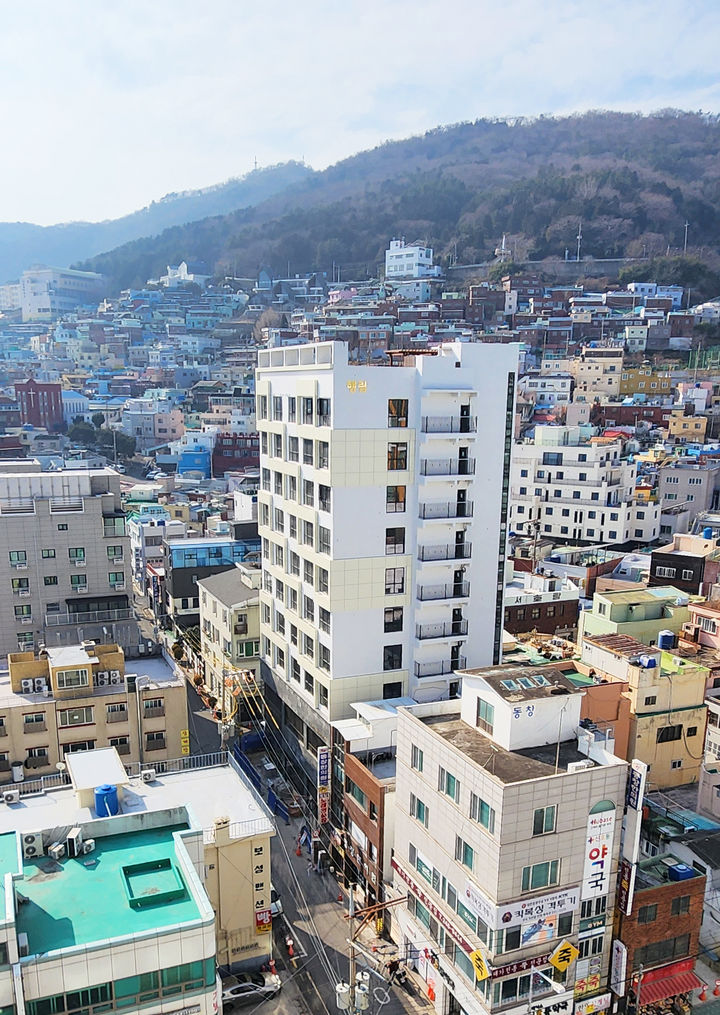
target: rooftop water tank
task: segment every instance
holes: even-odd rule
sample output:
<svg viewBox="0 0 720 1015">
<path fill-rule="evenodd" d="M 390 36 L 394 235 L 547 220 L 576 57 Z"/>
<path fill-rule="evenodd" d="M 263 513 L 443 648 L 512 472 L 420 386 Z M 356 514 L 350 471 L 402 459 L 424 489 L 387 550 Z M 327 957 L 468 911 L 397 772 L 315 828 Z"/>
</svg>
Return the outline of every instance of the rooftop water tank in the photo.
<svg viewBox="0 0 720 1015">
<path fill-rule="evenodd" d="M 704 539 L 711 539 L 713 535 L 713 529 L 709 526 L 705 526 L 702 533 Z"/>
<path fill-rule="evenodd" d="M 673 631 L 669 630 L 663 630 L 659 632 L 657 642 L 659 650 L 667 651 L 673 648 L 675 643 L 675 635 Z"/>
<path fill-rule="evenodd" d="M 117 786 L 105 784 L 95 788 L 94 792 L 95 810 L 98 817 L 107 817 L 117 815 L 119 810 Z"/>
<path fill-rule="evenodd" d="M 670 867 L 668 872 L 670 881 L 682 881 L 690 879 L 695 876 L 695 871 L 689 866 L 685 864 L 677 864 Z"/>
</svg>

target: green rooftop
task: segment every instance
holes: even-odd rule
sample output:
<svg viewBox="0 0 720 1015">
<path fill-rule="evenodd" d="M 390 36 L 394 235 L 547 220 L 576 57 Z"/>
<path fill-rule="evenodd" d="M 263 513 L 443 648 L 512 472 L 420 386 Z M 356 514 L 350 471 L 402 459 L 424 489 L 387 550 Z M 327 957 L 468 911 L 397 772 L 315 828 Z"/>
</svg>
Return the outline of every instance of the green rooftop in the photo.
<svg viewBox="0 0 720 1015">
<path fill-rule="evenodd" d="M 15 873 L 19 871 L 18 854 L 18 840 L 15 832 L 0 834 L 0 876 L 4 877 L 6 873 Z"/>
<path fill-rule="evenodd" d="M 200 919 L 201 913 L 189 889 L 177 859 L 173 832 L 187 829 L 186 824 L 138 831 L 97 839 L 95 851 L 76 859 L 64 858 L 57 862 L 48 856 L 23 862 L 23 879 L 15 883 L 17 895 L 28 901 L 18 906 L 17 931 L 27 933 L 31 954 L 38 954 L 174 926 Z"/>
</svg>

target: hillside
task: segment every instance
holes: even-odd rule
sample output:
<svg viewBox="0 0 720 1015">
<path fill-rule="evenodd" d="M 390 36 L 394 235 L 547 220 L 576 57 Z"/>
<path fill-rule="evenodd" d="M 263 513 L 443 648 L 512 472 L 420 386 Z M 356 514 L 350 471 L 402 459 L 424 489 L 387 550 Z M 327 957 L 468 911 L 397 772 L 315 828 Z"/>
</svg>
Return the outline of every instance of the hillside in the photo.
<svg viewBox="0 0 720 1015">
<path fill-rule="evenodd" d="M 192 253 L 223 270 L 252 275 L 262 264 L 279 273 L 331 268 L 333 261 L 342 265 L 345 278 L 375 272 L 392 234 L 429 242 L 443 261 L 454 255 L 459 263 L 472 263 L 489 258 L 503 233 L 509 234 L 518 259 L 574 253 L 578 222 L 582 220 L 583 254 L 598 257 L 659 255 L 682 248 L 685 221 L 689 221 L 689 251 L 715 259 L 720 218 L 720 118 L 667 110 L 652 116 L 595 111 L 581 116 L 512 121 L 484 120 L 439 128 L 419 137 L 385 144 L 306 177 L 255 206 L 170 229 L 151 239 L 140 239 L 85 262 L 82 266 L 107 273 L 114 287 L 139 284 L 166 265 Z"/>
<path fill-rule="evenodd" d="M 95 223 L 75 222 L 44 227 L 22 222 L 0 224 L 0 281 L 16 278 L 35 262 L 65 267 L 78 260 L 87 258 L 140 237 L 151 237 L 170 227 L 216 215 L 220 215 L 261 202 L 312 174 L 312 170 L 296 162 L 251 172 L 243 177 L 200 190 L 168 195 L 144 208 L 121 218 Z"/>
</svg>

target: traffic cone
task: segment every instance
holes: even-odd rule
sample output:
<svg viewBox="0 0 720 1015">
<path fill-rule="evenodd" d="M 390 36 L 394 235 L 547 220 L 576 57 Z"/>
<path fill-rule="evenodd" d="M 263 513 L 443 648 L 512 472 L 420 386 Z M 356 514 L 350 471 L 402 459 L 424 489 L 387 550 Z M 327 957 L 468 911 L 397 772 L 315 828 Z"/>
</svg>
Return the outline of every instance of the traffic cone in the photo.
<svg viewBox="0 0 720 1015">
<path fill-rule="evenodd" d="M 296 856 L 300 857 L 301 855 L 302 857 L 302 849 L 300 845 L 301 844 L 298 844 L 296 850 Z"/>
<path fill-rule="evenodd" d="M 341 892 L 339 892 L 337 897 L 337 901 L 340 903 L 341 903 L 345 900 L 343 900 L 343 896 Z"/>
<path fill-rule="evenodd" d="M 713 993 L 714 996 L 720 996 L 720 979 L 716 979 L 714 988 Z"/>
<path fill-rule="evenodd" d="M 707 998 L 707 985 L 702 983 L 702 988 L 698 998 L 701 1001 L 705 1001 Z"/>
</svg>

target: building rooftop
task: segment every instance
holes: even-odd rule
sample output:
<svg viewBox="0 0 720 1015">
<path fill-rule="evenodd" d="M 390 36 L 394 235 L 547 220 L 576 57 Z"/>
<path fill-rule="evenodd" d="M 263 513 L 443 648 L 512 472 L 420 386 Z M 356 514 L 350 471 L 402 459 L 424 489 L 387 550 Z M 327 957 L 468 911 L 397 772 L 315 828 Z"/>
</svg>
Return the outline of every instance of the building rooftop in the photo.
<svg viewBox="0 0 720 1015">
<path fill-rule="evenodd" d="M 603 635 L 584 635 L 582 640 L 618 655 L 629 658 L 633 658 L 643 655 L 652 655 L 657 653 L 657 649 L 653 649 L 631 636 L 622 634 L 607 634 Z"/>
<path fill-rule="evenodd" d="M 100 661 L 94 653 L 90 654 L 84 645 L 68 645 L 66 646 L 50 646 L 45 649 L 51 667 L 55 668 L 62 667 L 87 667 Z"/>
<path fill-rule="evenodd" d="M 201 913 L 179 862 L 174 832 L 188 829 L 187 823 L 157 828 L 149 828 L 96 839 L 95 851 L 77 858 L 66 857 L 57 861 L 47 855 L 23 861 L 23 877 L 15 882 L 17 900 L 17 932 L 27 934 L 31 954 L 39 954 L 173 926 L 201 919 Z"/>
<path fill-rule="evenodd" d="M 221 573 L 198 580 L 197 584 L 222 603 L 229 607 L 245 603 L 253 599 L 259 599 L 259 590 L 246 585 L 242 579 L 242 574 L 238 568 L 233 567 Z"/>
<path fill-rule="evenodd" d="M 661 601 L 680 600 L 683 604 L 687 604 L 689 598 L 687 593 L 672 586 L 658 586 L 635 590 L 607 593 L 601 593 L 602 597 L 611 599 L 613 604 L 617 603 L 631 605 L 638 603 L 649 603 Z"/>
<path fill-rule="evenodd" d="M 683 881 L 702 876 L 698 872 L 686 865 L 679 859 L 671 854 L 662 854 L 640 862 L 637 867 L 636 882 L 636 890 L 647 889 L 670 883 L 679 883 L 669 874 L 672 868 L 682 866 L 685 870 Z"/>
<path fill-rule="evenodd" d="M 443 738 L 450 745 L 461 752 L 501 782 L 508 784 L 565 773 L 571 762 L 588 761 L 587 755 L 578 752 L 576 740 L 561 742 L 556 770 L 557 744 L 553 743 L 516 751 L 508 751 L 498 746 L 480 731 L 461 720 L 459 714 L 422 717 L 420 721 L 431 727 L 434 733 Z"/>
<path fill-rule="evenodd" d="M 568 694 L 577 693 L 580 689 L 570 678 L 570 673 L 575 673 L 575 665 L 570 661 L 551 663 L 545 660 L 541 668 L 534 672 L 528 667 L 497 666 L 482 668 L 459 670 L 459 673 L 479 677 L 499 695 L 510 703 L 530 699 L 534 700 Z"/>
</svg>

